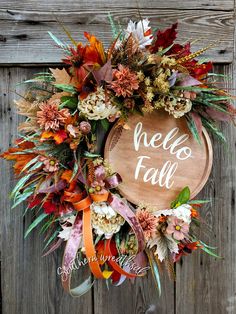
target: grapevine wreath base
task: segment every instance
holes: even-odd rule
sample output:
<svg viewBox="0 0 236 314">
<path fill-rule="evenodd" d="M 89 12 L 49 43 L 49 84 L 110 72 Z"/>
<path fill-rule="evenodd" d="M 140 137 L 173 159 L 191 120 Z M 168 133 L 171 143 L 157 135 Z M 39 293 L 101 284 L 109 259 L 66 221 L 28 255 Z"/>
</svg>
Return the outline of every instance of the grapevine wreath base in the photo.
<svg viewBox="0 0 236 314">
<path fill-rule="evenodd" d="M 65 251 L 60 272 L 64 289 L 73 296 L 80 296 L 90 289 L 95 279 L 103 279 L 117 286 L 123 283 L 126 278 L 131 279 L 145 275 L 150 268 L 160 292 L 160 279 L 159 270 L 162 264 L 166 264 L 170 276 L 174 278 L 174 264 L 183 256 L 200 249 L 215 257 L 214 249 L 199 240 L 197 229 L 201 221 L 199 210 L 204 200 L 190 200 L 190 190 L 185 186 L 167 208 L 158 208 L 158 196 L 155 204 L 132 204 L 120 194 L 119 187 L 122 183 L 122 178 L 98 150 L 102 127 L 106 133 L 116 121 L 116 126 L 125 130 L 129 129 L 129 116 L 136 115 L 151 114 L 165 111 L 174 119 L 184 119 L 195 140 L 201 145 L 203 126 L 224 142 L 224 136 L 217 127 L 216 121 L 233 121 L 236 112 L 231 103 L 232 97 L 224 90 L 217 87 L 218 75 L 212 73 L 212 62 L 205 62 L 199 56 L 212 45 L 192 53 L 190 43 L 183 44 L 175 43 L 177 23 L 164 31 L 153 32 L 147 19 L 136 22 L 129 21 L 127 29 L 119 29 L 110 16 L 114 39 L 107 51 L 96 37 L 85 32 L 86 44 L 76 42 L 68 33 L 71 45 L 66 44 L 50 33 L 52 38 L 65 55 L 63 68 L 37 74 L 34 78 L 25 82 L 29 87 L 25 95 L 15 102 L 20 115 L 26 116 L 26 120 L 19 127 L 20 134 L 15 146 L 1 155 L 5 159 L 15 161 L 14 168 L 18 181 L 11 194 L 14 208 L 26 200 L 28 204 L 24 214 L 33 213 L 34 220 L 27 230 L 25 236 L 41 223 L 41 230 L 45 235 L 45 256 L 65 244 Z M 71 275 L 76 263 L 86 261 L 92 274 L 76 288 L 71 288 Z M 124 164 L 129 157 L 124 153 Z M 136 198 L 142 200 L 142 192 Z M 83 266 L 78 269 L 83 273 Z"/>
</svg>

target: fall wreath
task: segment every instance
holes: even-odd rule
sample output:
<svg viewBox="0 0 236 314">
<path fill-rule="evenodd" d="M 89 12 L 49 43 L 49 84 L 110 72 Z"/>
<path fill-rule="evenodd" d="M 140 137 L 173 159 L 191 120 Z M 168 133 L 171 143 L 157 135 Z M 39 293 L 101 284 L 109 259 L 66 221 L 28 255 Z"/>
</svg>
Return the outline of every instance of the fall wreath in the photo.
<svg viewBox="0 0 236 314">
<path fill-rule="evenodd" d="M 95 279 L 104 279 L 109 283 L 120 285 L 125 279 L 145 275 L 150 268 L 160 292 L 161 291 L 159 269 L 162 264 L 166 264 L 170 276 L 174 278 L 174 265 L 181 257 L 199 249 L 217 257 L 213 249 L 198 239 L 196 230 L 201 221 L 199 211 L 200 207 L 206 200 L 191 200 L 189 187 L 184 187 L 169 206 L 169 209 L 152 208 L 146 204 L 133 205 L 119 194 L 119 186 L 123 179 L 104 158 L 99 143 L 99 136 L 109 131 L 110 127 L 116 122 L 116 127 L 128 129 L 128 116 L 135 115 L 151 114 L 165 111 L 176 119 L 184 118 L 196 141 L 201 142 L 202 125 L 224 142 L 224 136 L 217 127 L 216 122 L 234 120 L 235 110 L 231 104 L 232 98 L 226 91 L 217 87 L 217 74 L 212 74 L 212 64 L 198 57 L 210 46 L 192 53 L 190 43 L 183 44 L 175 43 L 177 23 L 163 31 L 153 32 L 147 19 L 136 22 L 130 21 L 126 30 L 120 29 L 110 17 L 114 40 L 106 51 L 102 43 L 96 37 L 85 32 L 86 44 L 78 43 L 68 34 L 71 44 L 66 44 L 49 32 L 56 44 L 64 53 L 64 68 L 36 74 L 34 78 L 25 82 L 28 86 L 26 94 L 15 102 L 20 115 L 26 116 L 26 120 L 19 127 L 20 134 L 15 146 L 1 155 L 5 159 L 15 161 L 14 168 L 18 181 L 12 192 L 13 208 L 27 200 L 25 214 L 32 211 L 34 219 L 26 232 L 25 237 L 37 226 L 41 223 L 41 230 L 45 235 L 45 256 L 66 243 L 62 266 L 57 269 L 61 276 L 63 286 L 72 296 L 80 296 L 90 289 Z M 90 276 L 76 287 L 71 288 L 71 279 L 72 271 L 81 270 L 87 265 L 91 272 Z"/>
</svg>

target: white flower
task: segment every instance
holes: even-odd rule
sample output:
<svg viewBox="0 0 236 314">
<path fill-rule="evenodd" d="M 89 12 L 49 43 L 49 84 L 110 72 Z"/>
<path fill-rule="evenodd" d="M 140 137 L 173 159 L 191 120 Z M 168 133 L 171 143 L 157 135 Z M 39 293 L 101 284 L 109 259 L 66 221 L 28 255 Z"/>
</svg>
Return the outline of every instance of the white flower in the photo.
<svg viewBox="0 0 236 314">
<path fill-rule="evenodd" d="M 152 34 L 145 35 L 151 28 L 149 25 L 149 21 L 148 19 L 144 19 L 136 23 L 130 20 L 127 28 L 125 31 L 126 35 L 125 37 L 128 38 L 131 33 L 137 41 L 138 40 L 140 49 L 143 49 L 152 43 L 152 38 L 153 38 Z"/>
<path fill-rule="evenodd" d="M 154 214 L 156 217 L 160 217 L 161 215 L 168 216 L 173 216 L 177 217 L 177 218 L 182 220 L 187 223 L 190 224 L 191 220 L 191 209 L 192 207 L 188 204 L 182 204 L 176 208 L 172 209 L 159 210 L 154 212 Z"/>
<path fill-rule="evenodd" d="M 91 206 L 92 210 L 96 213 L 102 216 L 108 218 L 106 219 L 111 219 L 112 217 L 116 217 L 117 215 L 117 214 L 112 208 L 112 207 L 105 202 L 102 202 L 98 203 L 94 202 Z"/>
<path fill-rule="evenodd" d="M 95 203 L 95 202 L 91 205 L 92 215 L 92 225 L 96 234 L 100 235 L 104 235 L 107 239 L 111 238 L 113 234 L 117 233 L 125 222 L 124 218 L 114 211 L 110 205 L 105 202 Z"/>
<path fill-rule="evenodd" d="M 62 218 L 60 222 L 60 224 L 63 230 L 59 232 L 58 237 L 66 241 L 70 238 L 71 232 L 76 216 L 74 215 L 71 216 L 66 218 Z"/>
<path fill-rule="evenodd" d="M 78 107 L 78 108 L 82 114 L 90 120 L 100 120 L 114 116 L 118 113 L 118 108 L 112 105 L 106 98 L 104 89 L 101 87 L 99 88 L 98 88 L 96 92 L 91 93 L 84 99 L 79 102 Z"/>
<path fill-rule="evenodd" d="M 173 210 L 173 215 L 187 223 L 190 224 L 191 220 L 191 209 L 192 207 L 188 204 L 184 204 L 174 209 Z"/>
</svg>

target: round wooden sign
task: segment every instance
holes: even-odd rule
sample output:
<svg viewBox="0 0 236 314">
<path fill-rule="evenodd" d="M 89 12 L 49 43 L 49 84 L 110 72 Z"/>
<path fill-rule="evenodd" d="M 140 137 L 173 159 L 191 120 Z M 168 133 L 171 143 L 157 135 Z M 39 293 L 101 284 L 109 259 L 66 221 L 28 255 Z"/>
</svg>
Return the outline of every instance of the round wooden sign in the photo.
<svg viewBox="0 0 236 314">
<path fill-rule="evenodd" d="M 124 129 L 115 125 L 112 129 L 108 136 L 105 147 L 105 157 L 111 164 L 114 170 L 120 174 L 123 180 L 119 188 L 120 193 L 128 200 L 136 205 L 142 203 L 149 204 L 158 209 L 169 208 L 171 202 L 185 186 L 189 186 L 191 193 L 191 197 L 196 196 L 204 186 L 209 176 L 212 165 L 212 148 L 210 139 L 205 129 L 203 128 L 202 143 L 200 144 L 194 139 L 187 126 L 185 118 L 175 119 L 167 113 L 163 111 L 157 111 L 150 114 L 146 114 L 142 117 L 138 115 L 134 115 L 129 118 L 127 122 L 128 128 Z"/>
</svg>

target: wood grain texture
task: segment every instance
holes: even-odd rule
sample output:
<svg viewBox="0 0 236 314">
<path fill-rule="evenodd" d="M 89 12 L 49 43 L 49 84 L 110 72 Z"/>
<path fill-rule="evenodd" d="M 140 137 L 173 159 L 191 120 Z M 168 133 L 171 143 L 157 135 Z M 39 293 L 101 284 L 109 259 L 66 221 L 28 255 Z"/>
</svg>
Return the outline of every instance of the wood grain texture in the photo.
<svg viewBox="0 0 236 314">
<path fill-rule="evenodd" d="M 101 8 L 98 4 L 101 2 L 97 2 L 94 6 L 83 7 L 78 11 L 49 11 L 41 12 L 35 7 L 30 10 L 25 8 L 17 10 L 14 6 L 8 9 L 0 9 L 0 64 L 51 64 L 60 62 L 63 53 L 54 45 L 54 43 L 47 33 L 49 30 L 61 39 L 69 42 L 57 21 L 55 15 L 58 17 L 71 32 L 74 38 L 79 41 L 83 41 L 83 33 L 85 30 L 94 34 L 103 41 L 107 48 L 112 38 L 111 28 L 107 17 L 109 12 L 114 16 L 114 20 L 121 23 L 125 28 L 130 19 L 140 19 L 137 10 L 123 6 L 115 9 L 111 7 Z M 192 45 L 194 51 L 218 40 L 219 40 L 215 47 L 207 51 L 203 56 L 211 59 L 215 62 L 232 62 L 233 58 L 233 48 L 234 32 L 233 11 L 189 10 L 159 9 L 146 8 L 140 10 L 143 17 L 149 17 L 153 28 L 164 28 L 169 26 L 179 20 L 179 41 L 184 42 L 190 40 L 200 39 Z"/>
<path fill-rule="evenodd" d="M 78 309 L 83 309 L 83 313 L 88 314 L 92 314 L 92 291 L 79 299 L 74 299 L 64 293 L 61 284 L 59 275 L 57 275 L 57 268 L 61 263 L 63 250 L 56 252 L 52 255 L 42 258 L 43 242 L 43 236 L 37 231 L 32 233 L 25 241 L 23 237 L 27 228 L 33 219 L 33 215 L 27 215 L 23 218 L 24 207 L 20 206 L 12 210 L 9 195 L 15 183 L 11 166 L 8 162 L 1 160 L 0 182 L 2 182 L 0 191 L 1 227 L 1 243 L 0 247 L 1 257 L 1 291 L 3 296 L 2 305 L 2 311 L 6 314 L 20 313 L 24 314 L 29 313 L 33 314 L 76 313 Z M 16 68 L 6 69 L 0 68 L 0 152 L 5 151 L 17 136 L 17 126 L 20 120 L 13 104 L 15 85 L 21 81 L 31 77 L 35 72 L 41 70 L 32 68 L 30 69 Z M 22 93 L 22 86 L 16 90 Z"/>
<path fill-rule="evenodd" d="M 104 282 L 99 281 L 95 284 L 94 291 L 94 314 L 143 314 L 143 313 L 150 314 L 174 314 L 175 301 L 174 296 L 174 282 L 171 281 L 166 274 L 162 273 L 162 294 L 160 298 L 158 292 L 152 277 L 150 270 L 147 276 L 148 277 L 135 279 L 135 283 L 132 283 L 128 280 L 119 287 L 110 287 L 108 290 Z"/>
<path fill-rule="evenodd" d="M 218 252 L 225 258 L 221 260 L 212 258 L 203 252 L 196 252 L 182 260 L 177 266 L 177 283 L 170 282 L 165 275 L 162 279 L 162 295 L 159 299 L 150 274 L 133 285 L 127 281 L 122 287 L 113 287 L 108 291 L 104 282 L 96 282 L 93 290 L 81 299 L 72 299 L 62 291 L 59 277 L 56 271 L 61 262 L 61 251 L 45 258 L 41 258 L 43 244 L 39 232 L 34 232 L 24 241 L 23 235 L 33 216 L 22 218 L 23 208 L 10 209 L 9 193 L 14 184 L 12 169 L 10 163 L 0 160 L 0 207 L 1 213 L 0 226 L 1 284 L 0 291 L 3 297 L 1 310 L 3 314 L 62 314 L 66 313 L 97 314 L 151 314 L 236 314 L 236 238 L 235 227 L 236 223 L 235 206 L 236 159 L 235 154 L 235 128 L 231 126 L 221 126 L 228 140 L 228 148 L 214 140 L 214 162 L 212 174 L 200 197 L 213 198 L 213 203 L 204 206 L 201 211 L 205 223 L 202 227 L 200 235 L 203 241 L 218 246 Z M 14 91 L 16 83 L 30 77 L 42 69 L 32 68 L 32 64 L 58 63 L 61 53 L 52 45 L 47 33 L 51 29 L 58 37 L 62 33 L 52 14 L 53 11 L 80 39 L 85 28 L 95 33 L 107 43 L 111 37 L 107 17 L 109 10 L 114 16 L 115 20 L 121 20 L 122 24 L 126 24 L 129 18 L 134 16 L 138 17 L 136 0 L 130 1 L 82 0 L 78 1 L 50 0 L 21 0 L 0 0 L 0 63 L 8 65 L 26 64 L 29 68 L 0 68 L 0 152 L 7 148 L 16 136 L 16 128 L 19 121 L 12 103 L 15 95 L 9 91 Z M 153 0 L 138 0 L 143 16 L 151 16 L 152 24 L 164 27 L 180 19 L 180 37 L 185 39 L 202 37 L 206 38 L 205 42 L 223 38 L 223 42 L 214 50 L 209 51 L 209 56 L 218 62 L 231 62 L 233 57 L 233 34 L 235 19 L 233 15 L 234 0 L 184 0 L 180 1 L 172 0 L 161 1 Z M 234 89 L 236 70 L 235 65 L 217 66 L 215 71 L 233 76 Z"/>
<path fill-rule="evenodd" d="M 107 8 L 111 9 L 123 7 L 124 8 L 132 8 L 137 9 L 137 7 L 141 8 L 162 9 L 160 8 L 175 9 L 200 9 L 204 10 L 208 9 L 217 10 L 233 10 L 234 6 L 234 0 L 212 0 L 208 1 L 202 0 L 183 0 L 176 3 L 176 0 L 168 0 L 164 1 L 152 0 L 128 0 L 130 1 L 120 0 L 119 2 L 114 0 L 101 0 L 97 1 L 89 0 L 72 1 L 56 0 L 58 1 L 50 0 L 43 0 L 39 1 L 33 0 L 12 0 L 4 1 L 6 0 L 1 0 L 1 8 L 7 9 L 11 10 L 12 8 L 17 9 L 22 9 L 44 11 L 58 11 L 62 12 L 75 11 L 79 11 L 85 8 L 90 9 L 94 7 L 100 8 L 102 9 Z"/>
<path fill-rule="evenodd" d="M 200 235 L 202 241 L 218 248 L 217 253 L 224 258 L 216 259 L 202 252 L 197 252 L 191 256 L 183 258 L 182 263 L 177 264 L 176 303 L 176 314 L 216 314 L 234 314 L 236 311 L 236 274 L 234 270 L 236 265 L 236 240 L 235 227 L 236 223 L 235 212 L 236 157 L 235 150 L 236 134 L 234 126 L 222 125 L 222 130 L 226 137 L 228 142 L 227 148 L 216 140 L 213 140 L 214 156 L 214 162 L 211 176 L 204 190 L 199 197 L 207 199 L 212 199 L 212 204 L 204 205 L 200 211 L 203 221 L 206 223 L 202 225 Z M 235 74 L 234 67 L 232 66 L 216 67 L 214 71 L 225 74 L 234 79 L 234 87 L 235 85 Z"/>
</svg>

